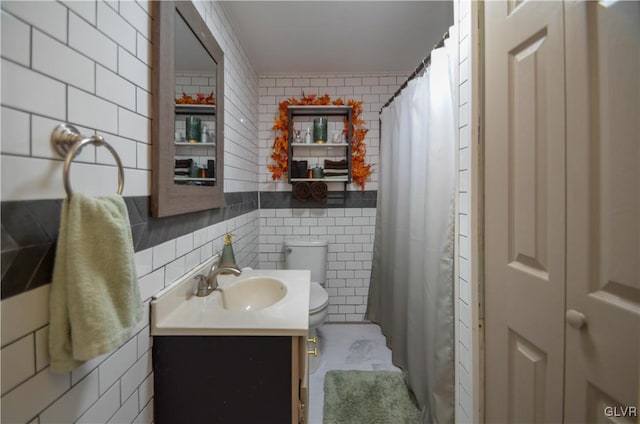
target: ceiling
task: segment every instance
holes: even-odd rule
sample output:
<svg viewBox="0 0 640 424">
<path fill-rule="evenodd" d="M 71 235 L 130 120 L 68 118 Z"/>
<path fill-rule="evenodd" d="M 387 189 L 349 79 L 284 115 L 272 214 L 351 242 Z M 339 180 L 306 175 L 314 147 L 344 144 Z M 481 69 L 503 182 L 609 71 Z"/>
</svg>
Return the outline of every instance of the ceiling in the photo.
<svg viewBox="0 0 640 424">
<path fill-rule="evenodd" d="M 453 23 L 453 1 L 222 1 L 240 40 L 258 74 L 285 72 L 405 72 L 413 70 Z"/>
</svg>

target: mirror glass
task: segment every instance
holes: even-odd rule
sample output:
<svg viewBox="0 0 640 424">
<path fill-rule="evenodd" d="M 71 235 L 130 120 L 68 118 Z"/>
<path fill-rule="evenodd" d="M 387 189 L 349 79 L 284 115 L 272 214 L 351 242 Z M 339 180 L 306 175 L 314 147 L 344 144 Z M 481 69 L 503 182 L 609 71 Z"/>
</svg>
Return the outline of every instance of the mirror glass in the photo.
<svg viewBox="0 0 640 424">
<path fill-rule="evenodd" d="M 174 184 L 194 186 L 216 186 L 216 98 L 217 64 L 187 24 L 181 14 L 176 9 L 175 14 L 175 130 L 174 138 L 175 154 Z"/>
</svg>

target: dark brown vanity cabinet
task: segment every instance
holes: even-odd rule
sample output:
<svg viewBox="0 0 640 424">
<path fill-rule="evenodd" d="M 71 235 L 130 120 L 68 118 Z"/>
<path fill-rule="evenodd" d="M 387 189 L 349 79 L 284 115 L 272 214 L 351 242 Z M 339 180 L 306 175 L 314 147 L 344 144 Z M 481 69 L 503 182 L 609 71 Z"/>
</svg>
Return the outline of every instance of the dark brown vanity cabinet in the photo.
<svg viewBox="0 0 640 424">
<path fill-rule="evenodd" d="M 153 344 L 154 394 L 154 420 L 155 424 L 196 423 L 219 424 L 253 423 L 276 424 L 306 422 L 306 409 L 308 393 L 306 338 L 286 336 L 155 336 Z"/>
</svg>

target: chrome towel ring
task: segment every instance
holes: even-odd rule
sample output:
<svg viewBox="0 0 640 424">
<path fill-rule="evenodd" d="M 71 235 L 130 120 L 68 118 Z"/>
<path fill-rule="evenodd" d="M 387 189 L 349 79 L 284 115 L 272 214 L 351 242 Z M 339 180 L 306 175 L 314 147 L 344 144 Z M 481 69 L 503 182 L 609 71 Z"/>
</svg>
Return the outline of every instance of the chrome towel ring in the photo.
<svg viewBox="0 0 640 424">
<path fill-rule="evenodd" d="M 80 133 L 73 125 L 67 124 L 59 124 L 53 131 L 51 135 L 51 142 L 53 147 L 61 157 L 65 157 L 63 176 L 64 187 L 68 197 L 70 198 L 73 192 L 69 181 L 69 177 L 71 164 L 76 155 L 80 152 L 82 148 L 88 144 L 93 144 L 96 146 L 106 147 L 114 157 L 118 168 L 118 185 L 117 194 L 121 195 L 124 187 L 124 169 L 120 158 L 114 148 L 106 142 L 102 136 L 96 135 L 89 137 L 83 137 Z"/>
</svg>

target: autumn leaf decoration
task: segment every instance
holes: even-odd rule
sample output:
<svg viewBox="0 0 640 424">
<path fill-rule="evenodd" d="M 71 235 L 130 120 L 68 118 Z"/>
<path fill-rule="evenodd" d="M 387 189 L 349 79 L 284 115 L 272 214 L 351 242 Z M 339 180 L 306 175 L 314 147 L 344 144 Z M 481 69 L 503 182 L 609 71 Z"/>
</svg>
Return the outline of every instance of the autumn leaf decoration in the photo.
<svg viewBox="0 0 640 424">
<path fill-rule="evenodd" d="M 317 106 L 326 105 L 344 106 L 344 101 L 340 98 L 332 101 L 328 94 L 319 97 L 315 94 L 304 95 L 304 91 L 300 99 L 290 98 L 279 103 L 279 114 L 274 120 L 274 124 L 272 128 L 276 133 L 270 156 L 275 163 L 267 167 L 272 174 L 272 180 L 280 180 L 287 173 L 288 153 L 288 106 L 293 105 L 313 105 Z M 362 102 L 351 99 L 346 102 L 352 109 L 352 121 L 353 131 L 351 143 L 352 159 L 352 167 L 351 174 L 353 182 L 358 185 L 364 190 L 367 179 L 372 171 L 372 164 L 367 164 L 365 160 L 366 156 L 366 144 L 364 140 L 368 130 L 365 126 L 365 121 L 361 118 L 362 108 Z M 348 134 L 349 126 L 348 118 L 344 118 L 344 135 Z"/>
<path fill-rule="evenodd" d="M 187 93 L 182 93 L 182 97 L 174 99 L 176 104 L 198 104 L 215 105 L 215 97 L 213 91 L 207 96 L 203 93 L 197 93 L 195 99 L 190 95 L 185 94 Z"/>
</svg>

